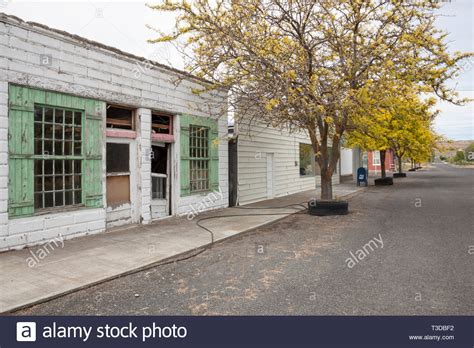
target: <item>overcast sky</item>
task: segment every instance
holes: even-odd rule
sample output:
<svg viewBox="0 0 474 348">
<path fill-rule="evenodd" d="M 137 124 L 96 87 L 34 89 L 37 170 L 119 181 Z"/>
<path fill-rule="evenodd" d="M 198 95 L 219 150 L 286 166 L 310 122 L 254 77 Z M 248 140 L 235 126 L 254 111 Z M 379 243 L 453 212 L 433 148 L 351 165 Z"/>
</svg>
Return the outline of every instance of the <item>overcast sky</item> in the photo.
<svg viewBox="0 0 474 348">
<path fill-rule="evenodd" d="M 157 34 L 145 26 L 148 24 L 165 31 L 173 25 L 174 19 L 172 15 L 159 13 L 147 7 L 144 2 L 138 1 L 50 1 L 0 0 L 0 12 L 14 15 L 28 21 L 34 21 L 97 41 L 146 58 L 152 57 L 162 63 L 183 69 L 183 61 L 170 44 L 149 44 L 146 40 L 155 38 Z M 472 23 L 474 16 L 474 0 L 439 0 L 444 2 L 438 21 L 439 28 L 449 32 L 449 43 L 451 51 L 474 52 L 474 27 Z M 474 139 L 474 102 L 462 107 L 451 105 L 447 103 L 439 103 L 437 108 L 442 110 L 436 122 L 436 130 L 451 139 L 462 140 Z M 464 65 L 464 71 L 451 85 L 456 87 L 462 97 L 474 98 L 474 58 Z M 153 0 L 147 2 L 153 5 Z"/>
</svg>

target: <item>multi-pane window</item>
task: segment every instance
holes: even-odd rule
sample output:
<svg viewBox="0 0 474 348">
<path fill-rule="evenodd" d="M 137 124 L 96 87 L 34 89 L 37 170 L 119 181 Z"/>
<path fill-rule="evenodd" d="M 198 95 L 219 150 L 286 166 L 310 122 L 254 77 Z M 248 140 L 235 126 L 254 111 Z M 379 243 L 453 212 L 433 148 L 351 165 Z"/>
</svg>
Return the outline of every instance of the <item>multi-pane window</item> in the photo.
<svg viewBox="0 0 474 348">
<path fill-rule="evenodd" d="M 192 192 L 209 191 L 209 186 L 209 128 L 200 126 L 190 125 L 189 132 L 189 143 L 190 165 L 190 191 Z"/>
<path fill-rule="evenodd" d="M 61 108 L 35 105 L 34 112 L 34 200 L 36 209 L 68 206 L 82 204 L 82 171 L 83 151 L 82 146 L 83 112 Z"/>
</svg>

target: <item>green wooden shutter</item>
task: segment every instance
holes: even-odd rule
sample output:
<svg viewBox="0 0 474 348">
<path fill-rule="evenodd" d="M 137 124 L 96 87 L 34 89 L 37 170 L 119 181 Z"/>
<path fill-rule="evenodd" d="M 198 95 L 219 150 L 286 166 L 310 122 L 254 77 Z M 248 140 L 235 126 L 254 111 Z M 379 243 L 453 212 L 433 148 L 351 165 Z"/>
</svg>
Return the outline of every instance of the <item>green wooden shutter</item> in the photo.
<svg viewBox="0 0 474 348">
<path fill-rule="evenodd" d="M 189 129 L 190 125 L 208 127 L 210 131 L 209 133 L 210 165 L 209 169 L 210 181 L 210 190 L 218 190 L 219 184 L 219 171 L 218 132 L 218 124 L 217 120 L 201 117 L 182 115 L 180 117 L 180 187 L 181 196 L 186 196 L 191 194 L 190 189 L 190 173 L 189 140 Z"/>
<path fill-rule="evenodd" d="M 100 101 L 20 86 L 9 85 L 9 124 L 8 137 L 9 159 L 9 198 L 8 211 L 10 217 L 26 216 L 34 213 L 34 159 L 43 157 L 34 153 L 34 103 L 54 107 L 81 110 L 85 113 L 85 121 L 83 125 L 83 166 L 82 170 L 83 190 L 83 203 L 88 207 L 103 207 L 102 168 L 102 145 L 104 141 L 103 124 L 102 118 L 105 112 L 105 103 Z"/>
<path fill-rule="evenodd" d="M 34 160 L 32 156 L 34 155 L 34 106 L 30 92 L 27 88 L 10 86 L 9 91 L 9 122 L 8 137 L 9 159 L 9 203 L 8 212 L 11 217 L 30 215 L 34 213 L 34 190 L 33 186 L 34 178 Z"/>
<path fill-rule="evenodd" d="M 213 191 L 217 191 L 219 188 L 219 149 L 218 126 L 217 121 L 215 121 L 210 124 L 209 150 L 210 148 L 210 189 Z"/>
</svg>

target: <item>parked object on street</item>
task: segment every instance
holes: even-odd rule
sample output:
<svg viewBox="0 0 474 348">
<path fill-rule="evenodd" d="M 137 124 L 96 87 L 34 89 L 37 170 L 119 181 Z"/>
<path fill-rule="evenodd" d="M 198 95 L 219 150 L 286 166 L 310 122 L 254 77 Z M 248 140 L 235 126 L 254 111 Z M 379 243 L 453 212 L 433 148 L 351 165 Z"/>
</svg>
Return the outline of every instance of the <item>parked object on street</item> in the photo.
<svg viewBox="0 0 474 348">
<path fill-rule="evenodd" d="M 308 202 L 308 211 L 310 215 L 322 216 L 345 215 L 349 213 L 348 207 L 349 205 L 348 201 L 342 200 L 312 200 Z"/>
<path fill-rule="evenodd" d="M 393 185 L 393 178 L 391 177 L 387 177 L 383 178 L 378 178 L 374 180 L 375 186 L 384 186 Z"/>
</svg>

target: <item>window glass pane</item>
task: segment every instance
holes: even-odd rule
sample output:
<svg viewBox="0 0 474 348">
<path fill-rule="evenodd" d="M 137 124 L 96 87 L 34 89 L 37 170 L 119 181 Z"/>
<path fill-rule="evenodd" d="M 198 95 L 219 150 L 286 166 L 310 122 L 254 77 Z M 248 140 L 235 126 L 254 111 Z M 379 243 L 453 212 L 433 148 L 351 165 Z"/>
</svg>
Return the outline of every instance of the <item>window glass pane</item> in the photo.
<svg viewBox="0 0 474 348">
<path fill-rule="evenodd" d="M 161 146 L 152 146 L 152 149 L 153 155 L 151 159 L 151 172 L 154 173 L 163 174 L 167 174 L 167 146 L 159 147 Z"/>
<path fill-rule="evenodd" d="M 82 122 L 82 113 L 79 112 L 75 112 L 74 115 L 74 125 L 79 126 L 81 126 Z"/>
<path fill-rule="evenodd" d="M 77 175 L 75 176 L 74 177 L 74 189 L 80 189 L 81 187 L 81 176 Z"/>
<path fill-rule="evenodd" d="M 53 114 L 54 112 L 52 108 L 45 108 L 44 111 L 44 122 L 54 123 L 53 122 Z"/>
<path fill-rule="evenodd" d="M 51 124 L 44 124 L 44 138 L 47 139 L 52 139 L 53 137 L 53 125 Z"/>
<path fill-rule="evenodd" d="M 64 154 L 65 156 L 69 156 L 72 155 L 72 142 L 70 141 L 65 141 L 64 144 Z"/>
<path fill-rule="evenodd" d="M 55 125 L 55 140 L 62 140 L 63 138 L 63 126 L 61 125 Z"/>
<path fill-rule="evenodd" d="M 44 174 L 53 174 L 53 161 L 51 160 L 45 160 L 44 163 Z"/>
<path fill-rule="evenodd" d="M 42 155 L 43 153 L 42 144 L 42 140 L 40 139 L 35 139 L 34 144 L 34 153 L 37 155 Z"/>
<path fill-rule="evenodd" d="M 74 193 L 74 204 L 81 204 L 82 202 L 82 195 L 80 190 L 75 190 Z"/>
<path fill-rule="evenodd" d="M 75 160 L 74 163 L 74 173 L 80 173 L 82 172 L 81 167 L 81 161 L 79 160 Z"/>
<path fill-rule="evenodd" d="M 65 189 L 68 190 L 72 189 L 73 187 L 73 177 L 68 175 L 68 176 L 63 177 L 65 178 Z"/>
<path fill-rule="evenodd" d="M 70 126 L 65 126 L 64 133 L 64 140 L 72 140 L 72 136 L 73 128 Z"/>
<path fill-rule="evenodd" d="M 56 160 L 54 164 L 55 168 L 54 167 L 55 174 L 62 174 L 63 172 L 63 161 L 61 160 Z"/>
<path fill-rule="evenodd" d="M 35 106 L 34 109 L 34 121 L 37 122 L 42 122 L 42 116 L 43 108 L 39 106 Z"/>
<path fill-rule="evenodd" d="M 52 155 L 53 153 L 53 141 L 49 140 L 45 140 L 43 143 L 43 151 L 42 155 Z"/>
<path fill-rule="evenodd" d="M 62 109 L 55 109 L 55 123 L 58 124 L 63 124 L 64 120 L 64 110 Z"/>
<path fill-rule="evenodd" d="M 41 160 L 35 160 L 34 174 L 37 175 L 42 175 L 43 161 Z"/>
<path fill-rule="evenodd" d="M 64 163 L 64 173 L 67 174 L 71 174 L 72 172 L 72 162 L 74 161 L 70 160 L 65 160 Z M 79 162 L 80 164 L 80 161 L 76 161 Z"/>
<path fill-rule="evenodd" d="M 36 123 L 35 121 L 34 128 L 34 137 L 40 139 L 42 138 L 42 123 Z"/>
<path fill-rule="evenodd" d="M 80 156 L 82 152 L 82 143 L 80 142 L 75 142 L 74 145 L 74 155 L 76 156 Z"/>
<path fill-rule="evenodd" d="M 52 192 L 48 192 L 44 194 L 44 208 L 53 207 L 54 205 L 53 197 L 53 193 Z"/>
<path fill-rule="evenodd" d="M 65 194 L 65 205 L 72 205 L 73 203 L 73 191 L 66 191 Z"/>
<path fill-rule="evenodd" d="M 55 182 L 54 180 L 55 188 L 54 186 L 55 191 L 62 190 L 64 189 L 63 184 L 63 177 L 61 176 L 55 176 Z"/>
<path fill-rule="evenodd" d="M 74 130 L 74 140 L 77 141 L 81 141 L 82 137 L 81 130 L 83 129 L 79 127 L 75 127 Z"/>
<path fill-rule="evenodd" d="M 43 207 L 42 201 L 43 199 L 43 194 L 41 193 L 35 193 L 34 197 L 35 203 L 35 209 L 39 209 Z"/>
<path fill-rule="evenodd" d="M 63 142 L 61 141 L 55 141 L 54 146 L 54 155 L 59 156 L 63 155 Z"/>
<path fill-rule="evenodd" d="M 311 144 L 299 144 L 299 158 L 300 166 L 299 173 L 300 171 L 300 176 L 313 176 L 315 173 L 314 165 L 315 161 L 314 156 L 314 152 Z"/>
<path fill-rule="evenodd" d="M 73 122 L 73 112 L 71 111 L 66 110 L 65 114 L 65 118 L 64 123 L 67 124 L 72 124 Z"/>
<path fill-rule="evenodd" d="M 35 192 L 39 192 L 42 191 L 42 176 L 35 176 L 35 189 L 34 187 Z"/>
<path fill-rule="evenodd" d="M 52 176 L 44 176 L 44 191 L 53 191 L 53 178 L 55 178 L 51 175 Z"/>
<path fill-rule="evenodd" d="M 129 172 L 129 144 L 107 143 L 106 148 L 107 153 L 106 154 L 106 159 L 107 173 Z"/>
<path fill-rule="evenodd" d="M 64 205 L 63 198 L 63 193 L 62 191 L 60 192 L 56 192 L 55 195 L 55 206 L 62 206 Z"/>
</svg>

